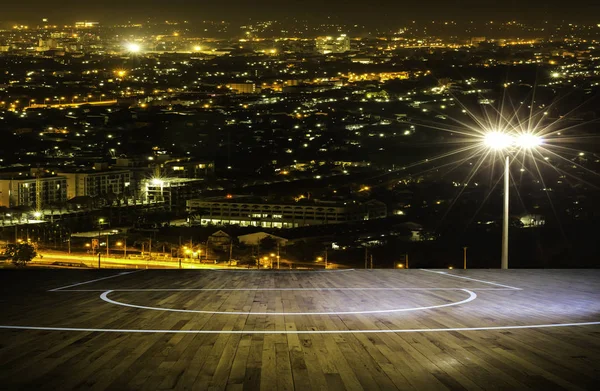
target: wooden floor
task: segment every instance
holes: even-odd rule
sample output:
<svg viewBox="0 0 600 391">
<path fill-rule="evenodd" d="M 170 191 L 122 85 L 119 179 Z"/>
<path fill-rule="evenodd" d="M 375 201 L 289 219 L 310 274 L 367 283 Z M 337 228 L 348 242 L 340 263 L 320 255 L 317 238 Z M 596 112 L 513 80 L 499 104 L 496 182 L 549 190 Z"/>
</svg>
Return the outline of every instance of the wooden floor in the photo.
<svg viewBox="0 0 600 391">
<path fill-rule="evenodd" d="M 0 270 L 0 389 L 85 389 L 314 390 L 433 390 L 600 389 L 600 270 L 454 270 L 446 272 L 417 270 L 279 271 L 149 270 L 125 274 L 121 271 L 35 270 Z"/>
</svg>

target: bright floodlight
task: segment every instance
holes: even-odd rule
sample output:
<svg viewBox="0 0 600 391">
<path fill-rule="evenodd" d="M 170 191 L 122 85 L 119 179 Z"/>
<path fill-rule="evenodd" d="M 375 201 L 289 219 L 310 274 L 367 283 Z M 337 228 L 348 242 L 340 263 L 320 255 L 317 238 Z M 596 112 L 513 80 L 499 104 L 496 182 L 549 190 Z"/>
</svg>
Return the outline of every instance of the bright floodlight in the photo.
<svg viewBox="0 0 600 391">
<path fill-rule="evenodd" d="M 488 147 L 495 150 L 501 150 L 510 147 L 514 142 L 514 137 L 506 133 L 496 131 L 492 132 L 486 134 L 484 138 L 484 144 Z"/>
<path fill-rule="evenodd" d="M 525 148 L 533 148 L 541 144 L 543 142 L 542 141 L 541 137 L 531 134 L 523 134 L 518 136 L 516 140 L 516 144 L 518 147 Z"/>
<path fill-rule="evenodd" d="M 157 178 L 153 178 L 152 180 L 152 184 L 156 186 L 162 186 L 164 183 L 161 179 Z"/>
<path fill-rule="evenodd" d="M 133 53 L 137 53 L 141 51 L 141 47 L 139 44 L 133 43 L 129 43 L 125 45 L 128 51 Z"/>
</svg>

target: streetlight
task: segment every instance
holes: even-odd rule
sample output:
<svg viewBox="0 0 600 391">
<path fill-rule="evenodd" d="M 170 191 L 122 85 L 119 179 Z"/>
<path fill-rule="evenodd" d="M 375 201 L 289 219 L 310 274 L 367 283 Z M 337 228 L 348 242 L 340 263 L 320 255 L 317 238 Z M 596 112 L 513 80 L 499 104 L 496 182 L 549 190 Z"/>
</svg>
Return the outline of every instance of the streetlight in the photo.
<svg viewBox="0 0 600 391">
<path fill-rule="evenodd" d="M 98 267 L 100 270 L 101 266 L 101 256 L 100 247 L 101 229 L 103 222 L 104 224 L 104 219 L 102 218 L 101 217 L 98 221 L 98 249 L 97 247 L 98 253 Z"/>
<path fill-rule="evenodd" d="M 126 258 L 127 245 L 126 244 L 126 239 L 124 239 L 124 243 L 120 241 L 116 242 L 116 246 L 119 247 L 123 246 L 123 257 Z"/>
<path fill-rule="evenodd" d="M 493 131 L 485 134 L 483 143 L 488 148 L 496 152 L 501 152 L 506 151 L 504 170 L 504 191 L 503 214 L 502 243 L 501 268 L 508 269 L 508 244 L 509 222 L 509 203 L 510 167 L 510 153 L 518 149 L 532 149 L 540 145 L 543 141 L 541 137 L 530 133 L 513 134 L 500 131 Z"/>
</svg>

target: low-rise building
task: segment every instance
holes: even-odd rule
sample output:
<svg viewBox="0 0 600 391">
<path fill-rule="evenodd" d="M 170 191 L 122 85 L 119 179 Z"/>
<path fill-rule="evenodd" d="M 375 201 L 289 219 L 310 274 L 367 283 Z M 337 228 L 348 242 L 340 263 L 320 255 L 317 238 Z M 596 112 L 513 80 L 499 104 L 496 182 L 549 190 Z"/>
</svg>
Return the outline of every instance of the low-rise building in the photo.
<svg viewBox="0 0 600 391">
<path fill-rule="evenodd" d="M 260 244 L 263 239 L 268 238 L 273 239 L 279 246 L 284 247 L 286 246 L 289 240 L 285 238 L 264 232 L 257 232 L 249 234 L 241 235 L 237 237 L 240 243 L 251 246 L 255 246 Z"/>
<path fill-rule="evenodd" d="M 246 82 L 248 83 L 231 83 L 226 85 L 226 87 L 233 91 L 234 93 L 239 94 L 251 94 L 258 93 L 260 92 L 260 88 L 255 85 L 257 84 L 250 82 L 251 83 Z"/>
<path fill-rule="evenodd" d="M 268 203 L 241 197 L 237 199 L 210 200 L 192 199 L 187 201 L 187 211 L 191 214 L 195 214 L 201 225 L 229 225 L 252 226 L 268 228 L 292 228 L 313 225 L 345 223 L 355 221 L 383 218 L 387 216 L 387 208 L 385 204 L 375 200 L 362 203 L 356 202 L 347 202 L 343 203 L 335 202 L 316 201 L 304 203 Z"/>
<path fill-rule="evenodd" d="M 171 160 L 161 164 L 161 172 L 164 176 L 174 178 L 202 178 L 212 176 L 214 173 L 215 167 L 213 161 L 203 161 L 183 159 L 177 159 L 175 160 Z"/>
</svg>

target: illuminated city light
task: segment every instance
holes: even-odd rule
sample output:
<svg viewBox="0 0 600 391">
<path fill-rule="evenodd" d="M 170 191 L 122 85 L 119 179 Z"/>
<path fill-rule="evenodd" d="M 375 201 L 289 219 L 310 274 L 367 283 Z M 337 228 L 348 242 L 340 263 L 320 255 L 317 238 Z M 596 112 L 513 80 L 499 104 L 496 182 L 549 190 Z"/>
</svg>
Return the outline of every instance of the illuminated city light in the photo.
<svg viewBox="0 0 600 391">
<path fill-rule="evenodd" d="M 543 141 L 541 137 L 531 134 L 522 134 L 517 137 L 515 141 L 517 146 L 521 147 L 522 148 L 533 148 L 542 144 Z"/>
<path fill-rule="evenodd" d="M 486 134 L 484 138 L 484 144 L 488 147 L 495 150 L 502 150 L 507 148 L 514 144 L 514 137 L 504 132 L 495 131 Z"/>
<path fill-rule="evenodd" d="M 141 47 L 139 44 L 133 43 L 127 43 L 125 46 L 127 50 L 128 51 L 132 53 L 138 53 L 141 51 Z"/>
</svg>

